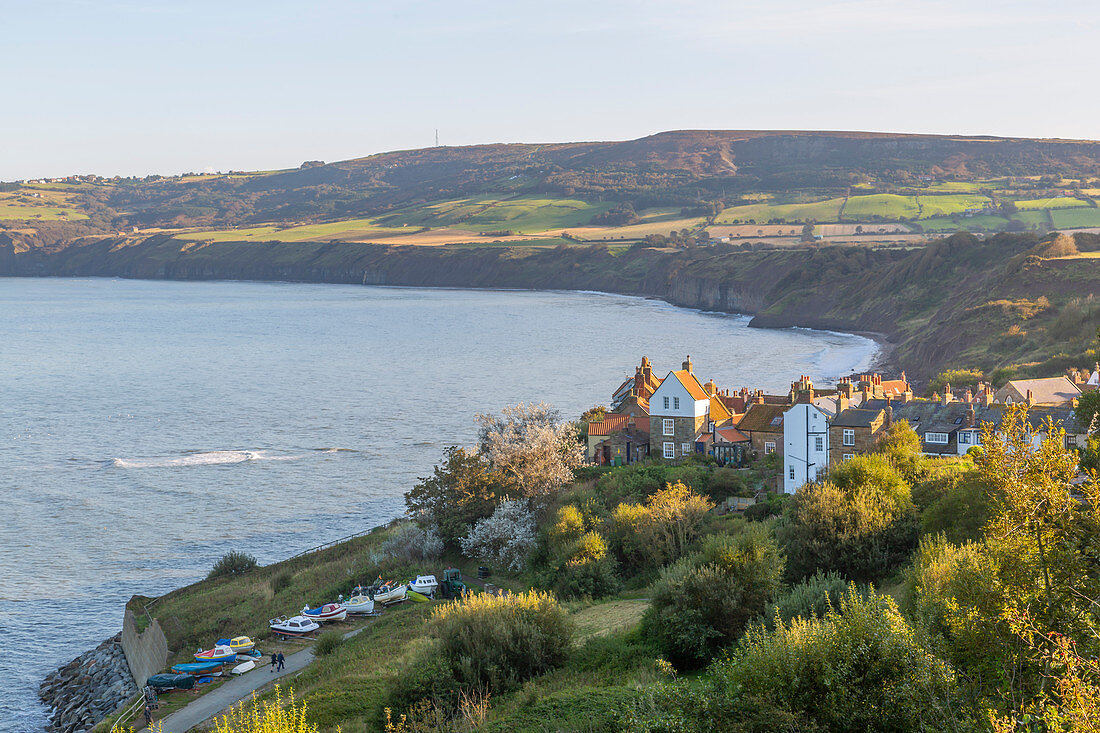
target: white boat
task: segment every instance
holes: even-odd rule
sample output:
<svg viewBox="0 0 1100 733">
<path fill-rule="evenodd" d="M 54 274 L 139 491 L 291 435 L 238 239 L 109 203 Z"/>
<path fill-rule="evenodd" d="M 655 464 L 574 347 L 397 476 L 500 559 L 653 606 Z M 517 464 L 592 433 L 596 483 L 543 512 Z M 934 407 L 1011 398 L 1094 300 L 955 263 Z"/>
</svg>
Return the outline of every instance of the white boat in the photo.
<svg viewBox="0 0 1100 733">
<path fill-rule="evenodd" d="M 295 616 L 291 618 L 279 617 L 269 620 L 269 628 L 277 634 L 284 636 L 303 636 L 312 633 L 320 628 L 320 624 L 310 618 L 303 616 Z"/>
<path fill-rule="evenodd" d="M 408 589 L 430 597 L 434 596 L 435 591 L 438 587 L 439 583 L 434 575 L 418 575 L 415 580 L 408 584 Z"/>
<path fill-rule="evenodd" d="M 375 605 L 375 601 L 367 595 L 355 595 L 345 601 L 344 605 L 348 614 L 362 614 L 364 615 L 373 613 Z"/>
<path fill-rule="evenodd" d="M 373 598 L 376 604 L 387 605 L 406 600 L 407 586 L 403 584 L 386 583 L 373 592 Z"/>
<path fill-rule="evenodd" d="M 232 674 L 237 675 L 243 674 L 255 668 L 256 664 L 254 660 L 250 660 L 236 666 L 232 670 Z"/>
<path fill-rule="evenodd" d="M 347 613 L 345 606 L 340 603 L 328 603 L 311 610 L 308 606 L 303 607 L 301 614 L 320 622 L 342 621 L 346 619 Z"/>
</svg>

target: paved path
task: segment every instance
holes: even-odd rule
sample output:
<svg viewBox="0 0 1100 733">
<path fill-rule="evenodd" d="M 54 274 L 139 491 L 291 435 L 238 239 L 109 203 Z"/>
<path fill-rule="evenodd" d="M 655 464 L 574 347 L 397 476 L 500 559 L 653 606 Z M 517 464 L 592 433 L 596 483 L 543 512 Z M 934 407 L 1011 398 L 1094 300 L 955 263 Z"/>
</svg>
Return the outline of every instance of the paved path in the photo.
<svg viewBox="0 0 1100 733">
<path fill-rule="evenodd" d="M 203 695 L 160 721 L 162 733 L 185 733 L 192 728 L 217 715 L 251 694 L 283 677 L 300 671 L 312 662 L 314 657 L 312 646 L 286 656 L 284 669 L 278 672 L 271 672 L 269 657 L 262 658 L 263 665 L 257 663 L 257 668 L 247 673 L 229 680 L 216 689 Z M 368 626 L 364 626 L 343 635 L 345 640 L 364 630 Z"/>
</svg>

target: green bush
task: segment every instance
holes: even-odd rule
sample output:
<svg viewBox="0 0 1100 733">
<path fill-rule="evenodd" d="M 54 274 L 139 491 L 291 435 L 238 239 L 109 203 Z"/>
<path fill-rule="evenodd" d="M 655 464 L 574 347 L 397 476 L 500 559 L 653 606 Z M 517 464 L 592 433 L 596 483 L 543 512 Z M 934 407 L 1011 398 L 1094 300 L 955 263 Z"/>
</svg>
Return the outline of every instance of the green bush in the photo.
<svg viewBox="0 0 1100 733">
<path fill-rule="evenodd" d="M 256 558 L 249 554 L 238 551 L 232 551 L 222 556 L 213 567 L 207 577 L 208 580 L 218 578 L 239 575 L 255 569 L 258 565 Z"/>
<path fill-rule="evenodd" d="M 763 499 L 750 506 L 744 511 L 743 515 L 745 519 L 751 522 L 758 521 L 763 521 L 770 518 L 782 515 L 791 497 L 789 494 L 767 493 Z"/>
<path fill-rule="evenodd" d="M 417 685 L 437 697 L 450 691 L 480 689 L 495 693 L 513 689 L 527 679 L 562 665 L 567 658 L 572 644 L 572 629 L 567 613 L 549 593 L 531 592 L 501 596 L 481 594 L 444 605 L 434 611 L 429 626 L 430 634 L 434 642 L 420 660 L 429 660 L 428 666 L 416 672 Z"/>
<path fill-rule="evenodd" d="M 979 730 L 983 728 L 975 712 L 960 704 L 956 680 L 950 667 L 920 646 L 915 635 L 889 597 L 862 594 L 853 588 L 841 599 L 840 608 L 821 619 L 797 619 L 770 631 L 759 628 L 750 631 L 730 656 L 712 665 L 704 681 L 675 683 L 658 688 L 650 700 L 638 705 L 627 717 L 628 728 L 640 731 L 736 731 L 756 733 L 775 731 L 889 731 L 898 733 Z"/>
<path fill-rule="evenodd" d="M 951 542 L 961 542 L 980 538 L 983 528 L 990 518 L 992 497 L 990 490 L 981 480 L 976 471 L 952 473 L 924 483 L 921 489 L 922 498 L 928 502 L 920 517 L 921 534 L 932 534 L 943 533 Z"/>
<path fill-rule="evenodd" d="M 694 668 L 703 665 L 740 636 L 751 619 L 760 615 L 779 589 L 784 562 L 773 537 L 764 528 L 754 527 L 737 536 L 715 535 L 705 540 L 701 551 L 664 570 L 653 589 L 651 605 L 642 623 L 670 662 L 681 668 Z"/>
<path fill-rule="evenodd" d="M 342 644 L 344 640 L 341 632 L 333 630 L 322 632 L 313 647 L 314 654 L 319 657 L 329 656 L 335 652 Z"/>
<path fill-rule="evenodd" d="M 775 600 L 767 606 L 761 618 L 762 622 L 770 628 L 774 628 L 777 617 L 782 623 L 790 623 L 795 617 L 809 618 L 824 618 L 830 608 L 835 609 L 840 607 L 840 603 L 850 583 L 836 572 L 819 572 L 796 584 L 785 592 L 776 596 Z"/>
<path fill-rule="evenodd" d="M 872 581 L 883 577 L 907 559 L 917 541 L 918 531 L 910 490 L 894 466 L 883 455 L 859 455 L 834 467 L 823 482 L 807 484 L 794 496 L 778 532 L 779 540 L 787 554 L 791 579 L 801 579 L 821 570 L 832 570 L 856 581 Z"/>
</svg>

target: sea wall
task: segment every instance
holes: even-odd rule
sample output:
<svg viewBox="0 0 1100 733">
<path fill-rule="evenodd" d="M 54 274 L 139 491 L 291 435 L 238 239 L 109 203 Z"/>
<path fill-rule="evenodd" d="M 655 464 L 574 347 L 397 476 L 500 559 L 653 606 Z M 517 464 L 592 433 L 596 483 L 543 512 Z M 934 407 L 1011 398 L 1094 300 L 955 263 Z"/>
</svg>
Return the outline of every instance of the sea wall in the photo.
<svg viewBox="0 0 1100 733">
<path fill-rule="evenodd" d="M 143 685 L 150 676 L 162 671 L 166 667 L 168 655 L 167 640 L 156 619 L 152 620 L 151 625 L 143 632 L 138 632 L 135 613 L 126 608 L 121 636 L 121 644 L 132 677 L 139 685 Z"/>
<path fill-rule="evenodd" d="M 59 733 L 75 733 L 89 730 L 139 691 L 131 674 L 121 642 L 122 635 L 118 634 L 102 643 L 95 649 L 84 653 L 49 675 L 40 686 L 39 696 L 53 712 L 47 730 Z"/>
</svg>

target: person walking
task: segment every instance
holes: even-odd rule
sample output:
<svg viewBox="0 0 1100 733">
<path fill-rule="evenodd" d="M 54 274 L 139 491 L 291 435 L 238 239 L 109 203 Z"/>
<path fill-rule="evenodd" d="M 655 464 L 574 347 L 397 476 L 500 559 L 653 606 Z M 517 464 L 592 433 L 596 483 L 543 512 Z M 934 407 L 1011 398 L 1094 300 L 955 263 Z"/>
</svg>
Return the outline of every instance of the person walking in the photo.
<svg viewBox="0 0 1100 733">
<path fill-rule="evenodd" d="M 271 670 L 272 674 L 276 669 L 278 662 L 278 658 L 277 654 L 273 652 L 271 655 Z"/>
<path fill-rule="evenodd" d="M 151 725 L 152 721 L 152 711 L 150 705 L 146 704 L 144 708 L 144 715 L 145 723 L 147 727 Z"/>
<path fill-rule="evenodd" d="M 282 652 L 279 652 L 277 656 L 278 665 L 277 670 L 282 671 L 285 667 L 285 658 Z"/>
</svg>

